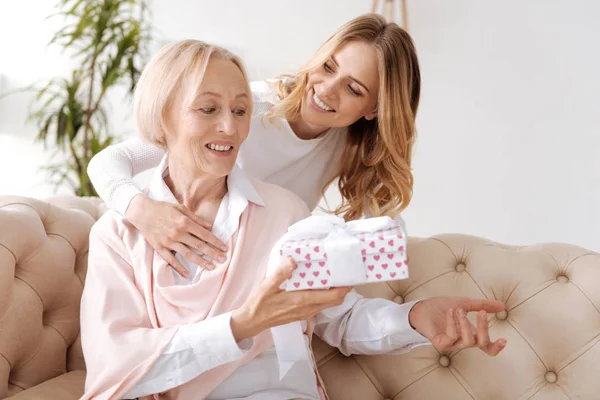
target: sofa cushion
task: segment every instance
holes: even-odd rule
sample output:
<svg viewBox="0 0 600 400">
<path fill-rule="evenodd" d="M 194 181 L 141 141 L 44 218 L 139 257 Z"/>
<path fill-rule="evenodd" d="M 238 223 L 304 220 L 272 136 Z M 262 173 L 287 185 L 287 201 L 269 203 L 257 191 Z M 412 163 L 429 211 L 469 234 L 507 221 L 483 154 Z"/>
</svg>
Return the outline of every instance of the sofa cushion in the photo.
<svg viewBox="0 0 600 400">
<path fill-rule="evenodd" d="M 84 391 L 85 378 L 86 374 L 84 370 L 75 370 L 59 376 L 50 380 L 28 389 L 20 392 L 9 399 L 12 400 L 74 400 L 78 399 L 83 395 Z"/>
</svg>

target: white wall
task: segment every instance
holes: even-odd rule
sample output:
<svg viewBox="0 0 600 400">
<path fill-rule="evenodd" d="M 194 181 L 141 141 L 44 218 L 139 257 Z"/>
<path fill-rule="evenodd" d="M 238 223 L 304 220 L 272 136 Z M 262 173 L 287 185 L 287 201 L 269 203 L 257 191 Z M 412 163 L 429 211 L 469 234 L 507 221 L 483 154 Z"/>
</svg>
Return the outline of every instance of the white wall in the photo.
<svg viewBox="0 0 600 400">
<path fill-rule="evenodd" d="M 412 233 L 427 235 L 437 232 L 458 232 L 473 233 L 509 243 L 526 244 L 544 241 L 564 241 L 600 250 L 600 54 L 598 43 L 600 36 L 600 2 L 589 0 L 564 1 L 558 0 L 507 0 L 499 2 L 467 0 L 428 0 L 411 2 L 411 21 L 421 60 L 424 85 L 418 125 L 420 135 L 414 164 L 416 181 L 414 202 L 406 214 Z"/>
<path fill-rule="evenodd" d="M 569 242 L 600 251 L 600 123 L 593 113 L 600 111 L 600 52 L 596 51 L 600 33 L 600 3 L 592 0 L 510 0 L 499 2 L 472 0 L 409 0 L 410 27 L 420 56 L 423 79 L 422 100 L 418 119 L 419 139 L 415 153 L 414 171 L 416 180 L 414 201 L 405 213 L 411 234 L 424 236 L 444 232 L 460 232 L 483 236 L 506 243 L 523 244 L 550 241 Z M 254 80 L 293 71 L 343 22 L 370 9 L 371 0 L 283 0 L 221 0 L 213 3 L 190 0 L 154 0 L 155 24 L 163 41 L 194 37 L 225 45 L 244 58 Z M 24 0 L 0 6 L 0 70 L 9 86 L 66 69 L 66 61 L 43 48 L 51 30 L 40 23 L 52 1 Z M 10 132 L 9 141 L 0 133 L 0 169 L 17 160 L 21 166 L 37 164 L 40 152 L 25 149 L 27 130 L 20 125 L 23 104 L 0 99 L 0 132 Z M 44 196 L 49 189 L 31 185 L 41 179 L 30 169 L 12 168 L 24 172 L 17 174 L 1 173 L 0 192 Z M 119 117 L 115 127 L 120 131 L 131 130 L 130 122 Z M 16 50 L 32 50 L 23 57 L 16 57 Z M 335 203 L 337 195 L 331 190 L 329 199 Z M 117 111 L 127 106 L 121 103 L 114 106 Z"/>
<path fill-rule="evenodd" d="M 60 20 L 44 20 L 51 12 L 54 1 L 42 0 L 22 0 L 18 2 L 12 1 L 0 1 L 0 94 L 10 90 L 27 86 L 42 79 L 64 74 L 69 71 L 69 59 L 61 55 L 59 48 L 46 48 L 53 32 L 60 26 Z M 54 153 L 47 150 L 39 143 L 32 143 L 35 136 L 35 125 L 24 126 L 31 96 L 30 94 L 21 93 L 0 99 L 0 194 L 16 194 L 34 197 L 52 195 L 54 188 L 46 182 L 48 178 L 39 168 L 48 163 Z"/>
</svg>

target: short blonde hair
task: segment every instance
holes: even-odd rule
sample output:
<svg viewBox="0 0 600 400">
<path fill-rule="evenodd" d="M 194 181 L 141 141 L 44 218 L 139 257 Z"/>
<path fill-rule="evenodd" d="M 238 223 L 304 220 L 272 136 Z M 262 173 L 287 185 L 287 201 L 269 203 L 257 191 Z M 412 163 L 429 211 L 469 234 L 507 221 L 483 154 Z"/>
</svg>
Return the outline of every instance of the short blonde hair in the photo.
<svg viewBox="0 0 600 400">
<path fill-rule="evenodd" d="M 370 121 L 362 118 L 348 127 L 348 136 L 335 177 L 324 186 L 323 192 L 336 178 L 343 202 L 335 211 L 336 214 L 343 214 L 346 220 L 354 220 L 364 216 L 397 215 L 409 205 L 413 195 L 412 150 L 416 135 L 415 121 L 420 98 L 421 78 L 417 55 L 412 39 L 407 32 L 394 23 L 388 23 L 381 15 L 367 14 L 358 17 L 341 26 L 319 49 L 311 60 L 295 75 L 287 76 L 294 82 L 288 85 L 289 80 L 279 80 L 276 86 L 277 94 L 282 100 L 274 106 L 267 115 L 271 117 L 284 117 L 291 121 L 299 119 L 309 73 L 314 68 L 322 65 L 340 46 L 353 41 L 362 41 L 373 45 L 378 56 L 380 86 L 377 117 Z"/>
<path fill-rule="evenodd" d="M 164 118 L 165 112 L 171 107 L 176 96 L 185 84 L 196 83 L 185 89 L 189 91 L 186 97 L 186 102 L 192 102 L 196 96 L 208 64 L 212 56 L 231 61 L 238 66 L 244 77 L 250 94 L 249 84 L 246 71 L 241 59 L 224 48 L 197 40 L 185 40 L 179 42 L 166 45 L 159 50 L 145 67 L 136 85 L 133 101 L 133 109 L 136 127 L 142 138 L 163 148 L 167 146 L 165 134 L 167 130 Z"/>
</svg>

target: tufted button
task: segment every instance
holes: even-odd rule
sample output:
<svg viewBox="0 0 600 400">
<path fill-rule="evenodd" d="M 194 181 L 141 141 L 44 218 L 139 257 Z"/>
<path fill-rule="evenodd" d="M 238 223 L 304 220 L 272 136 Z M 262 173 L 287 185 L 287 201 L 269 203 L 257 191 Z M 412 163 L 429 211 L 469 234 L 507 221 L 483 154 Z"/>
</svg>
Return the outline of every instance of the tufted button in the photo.
<svg viewBox="0 0 600 400">
<path fill-rule="evenodd" d="M 461 262 L 462 263 L 459 263 L 456 267 L 456 271 L 459 272 L 463 272 L 466 268 L 465 264 Z"/>
<path fill-rule="evenodd" d="M 439 359 L 439 364 L 443 367 L 449 367 L 450 363 L 450 359 L 448 356 L 444 355 L 441 355 Z"/>
<path fill-rule="evenodd" d="M 556 382 L 558 378 L 556 373 L 553 371 L 547 371 L 545 375 L 545 380 L 549 383 L 554 383 Z"/>
<path fill-rule="evenodd" d="M 560 275 L 557 277 L 557 281 L 560 283 L 565 283 L 569 282 L 569 278 L 565 275 Z"/>
<path fill-rule="evenodd" d="M 503 310 L 503 311 L 496 313 L 496 318 L 499 320 L 506 320 L 508 316 L 508 314 L 506 310 Z"/>
<path fill-rule="evenodd" d="M 394 297 L 393 300 L 395 303 L 402 304 L 404 303 L 404 301 L 403 297 L 398 295 L 399 296 Z"/>
</svg>

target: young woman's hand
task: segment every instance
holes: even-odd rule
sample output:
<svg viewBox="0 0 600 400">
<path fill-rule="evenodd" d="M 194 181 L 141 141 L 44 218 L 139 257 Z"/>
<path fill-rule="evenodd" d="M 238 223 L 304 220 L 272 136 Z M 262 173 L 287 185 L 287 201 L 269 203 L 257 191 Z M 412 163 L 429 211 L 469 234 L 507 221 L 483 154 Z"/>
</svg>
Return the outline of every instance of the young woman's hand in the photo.
<svg viewBox="0 0 600 400">
<path fill-rule="evenodd" d="M 292 258 L 288 257 L 282 263 L 277 272 L 263 281 L 259 286 L 254 289 L 242 307 L 232 313 L 231 326 L 234 337 L 238 342 L 255 336 L 264 330 L 291 322 L 308 320 L 322 310 L 342 303 L 346 295 L 352 288 L 346 287 L 339 287 L 328 289 L 304 290 L 288 292 L 279 288 L 283 282 L 291 277 L 295 264 Z"/>
<path fill-rule="evenodd" d="M 187 271 L 175 257 L 174 252 L 178 253 L 186 259 L 200 267 L 210 270 L 214 269 L 214 264 L 195 252 L 197 252 L 219 262 L 225 261 L 226 246 L 210 232 L 211 227 L 183 205 L 153 200 L 144 195 L 136 195 L 132 200 L 126 212 L 126 217 L 141 233 L 154 249 L 160 255 L 182 276 L 188 277 Z"/>
</svg>

